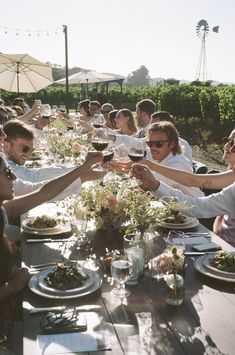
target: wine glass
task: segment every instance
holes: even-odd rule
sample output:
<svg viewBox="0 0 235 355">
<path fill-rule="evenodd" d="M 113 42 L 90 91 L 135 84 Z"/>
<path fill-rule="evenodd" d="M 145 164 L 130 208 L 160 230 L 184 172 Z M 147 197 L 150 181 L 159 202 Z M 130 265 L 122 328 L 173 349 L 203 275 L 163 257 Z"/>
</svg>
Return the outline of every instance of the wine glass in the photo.
<svg viewBox="0 0 235 355">
<path fill-rule="evenodd" d="M 117 253 L 113 255 L 111 263 L 111 274 L 112 276 L 118 284 L 111 292 L 114 295 L 122 299 L 129 296 L 130 295 L 130 291 L 125 288 L 125 282 L 130 278 L 132 271 L 132 267 L 133 265 L 131 260 L 127 255 L 123 254 L 117 254 Z"/>
<path fill-rule="evenodd" d="M 103 127 L 105 123 L 105 119 L 103 115 L 100 113 L 98 114 L 94 114 L 94 116 L 93 116 L 91 121 L 93 126 L 93 127 L 97 128 L 101 128 Z"/>
<path fill-rule="evenodd" d="M 134 162 L 138 162 L 140 160 L 144 158 L 145 154 L 145 144 L 144 140 L 143 140 L 139 138 L 132 138 L 129 146 L 128 155 L 130 159 Z"/>
<path fill-rule="evenodd" d="M 93 130 L 91 143 L 94 149 L 98 151 L 102 151 L 106 148 L 107 148 L 109 141 L 108 133 L 106 129 L 104 128 L 99 128 Z M 97 168 L 93 170 L 100 171 L 105 171 L 105 169 L 103 169 L 101 165 Z"/>
<path fill-rule="evenodd" d="M 184 234 L 173 230 L 169 232 L 166 241 L 166 248 L 168 249 L 172 249 L 172 247 L 176 247 L 182 254 L 185 252 L 185 241 Z"/>
<path fill-rule="evenodd" d="M 50 117 L 52 112 L 51 110 L 51 106 L 48 104 L 43 104 L 42 107 L 41 114 L 42 118 L 46 119 L 50 119 L 48 118 Z"/>
<path fill-rule="evenodd" d="M 64 105 L 59 105 L 58 111 L 59 110 L 61 112 L 66 112 L 66 106 Z"/>
<path fill-rule="evenodd" d="M 87 227 L 87 219 L 85 216 L 77 219 L 75 219 L 70 222 L 73 235 L 77 238 L 77 240 L 76 244 L 79 246 L 85 244 L 87 241 L 86 233 Z"/>
</svg>

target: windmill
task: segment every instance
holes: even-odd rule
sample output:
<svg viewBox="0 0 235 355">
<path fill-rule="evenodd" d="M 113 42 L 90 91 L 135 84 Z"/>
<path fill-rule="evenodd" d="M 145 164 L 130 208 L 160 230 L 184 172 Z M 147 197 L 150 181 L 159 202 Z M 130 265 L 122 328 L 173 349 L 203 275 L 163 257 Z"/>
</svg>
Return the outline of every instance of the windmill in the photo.
<svg viewBox="0 0 235 355">
<path fill-rule="evenodd" d="M 201 40 L 201 48 L 198 62 L 196 76 L 196 80 L 206 81 L 207 79 L 207 70 L 206 51 L 206 45 L 205 47 L 206 39 L 207 34 L 208 36 L 209 30 L 209 26 L 207 21 L 203 19 L 197 23 L 196 29 L 196 33 L 197 35 Z M 212 31 L 218 33 L 219 27 L 220 26 L 216 26 L 212 28 Z"/>
</svg>

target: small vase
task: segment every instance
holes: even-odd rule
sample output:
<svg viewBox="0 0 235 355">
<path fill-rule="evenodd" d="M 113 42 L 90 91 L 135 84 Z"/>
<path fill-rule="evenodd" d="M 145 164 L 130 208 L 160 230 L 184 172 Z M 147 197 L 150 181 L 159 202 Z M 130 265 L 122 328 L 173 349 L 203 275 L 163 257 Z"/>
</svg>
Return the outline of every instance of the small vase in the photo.
<svg viewBox="0 0 235 355">
<path fill-rule="evenodd" d="M 169 274 L 171 275 L 167 275 L 165 279 L 166 283 L 169 288 L 169 292 L 166 298 L 166 302 L 167 304 L 177 306 L 175 305 L 180 305 L 183 303 L 184 295 L 184 277 L 178 274 Z"/>
</svg>

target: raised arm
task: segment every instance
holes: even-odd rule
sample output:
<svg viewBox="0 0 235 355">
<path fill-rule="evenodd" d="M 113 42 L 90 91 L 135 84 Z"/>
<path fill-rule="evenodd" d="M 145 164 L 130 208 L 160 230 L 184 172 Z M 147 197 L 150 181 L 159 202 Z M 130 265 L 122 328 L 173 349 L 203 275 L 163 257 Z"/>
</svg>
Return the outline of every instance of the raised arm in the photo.
<svg viewBox="0 0 235 355">
<path fill-rule="evenodd" d="M 168 178 L 186 186 L 191 186 L 204 188 L 211 189 L 221 189 L 232 184 L 235 180 L 235 171 L 231 170 L 215 174 L 196 174 L 190 173 L 185 171 L 164 166 L 158 164 L 153 162 L 146 159 L 142 159 L 139 163 L 147 166 L 153 171 Z"/>
<path fill-rule="evenodd" d="M 72 182 L 78 178 L 83 182 L 90 180 L 98 179 L 103 177 L 105 173 L 101 172 L 95 171 L 91 169 L 92 165 L 96 164 L 101 160 L 102 154 L 98 152 L 89 152 L 85 161 L 84 164 L 76 168 L 70 172 L 64 175 L 54 179 L 44 185 L 41 189 L 31 193 L 24 196 L 18 197 L 10 201 L 5 202 L 4 205 L 10 222 L 15 222 L 23 212 L 24 213 L 38 205 L 50 200 L 56 196 L 62 191 L 69 186 Z"/>
</svg>

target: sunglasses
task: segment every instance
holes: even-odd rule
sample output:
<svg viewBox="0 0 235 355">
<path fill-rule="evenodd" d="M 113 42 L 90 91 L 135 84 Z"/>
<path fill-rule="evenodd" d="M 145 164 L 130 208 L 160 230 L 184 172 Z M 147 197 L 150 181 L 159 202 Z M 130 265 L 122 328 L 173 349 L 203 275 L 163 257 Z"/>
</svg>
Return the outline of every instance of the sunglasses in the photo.
<svg viewBox="0 0 235 355">
<path fill-rule="evenodd" d="M 146 141 L 146 143 L 148 146 L 148 147 L 152 148 L 154 145 L 158 148 L 164 147 L 162 146 L 167 142 L 169 142 L 169 140 L 157 140 L 155 141 Z"/>
<path fill-rule="evenodd" d="M 22 153 L 34 152 L 32 151 L 34 151 L 34 147 L 32 148 L 29 146 L 22 146 L 21 149 Z"/>
</svg>

